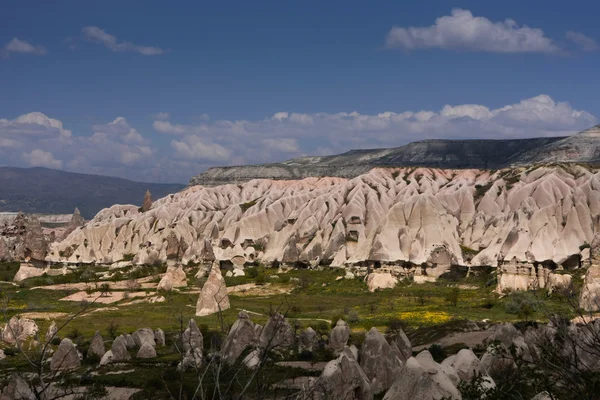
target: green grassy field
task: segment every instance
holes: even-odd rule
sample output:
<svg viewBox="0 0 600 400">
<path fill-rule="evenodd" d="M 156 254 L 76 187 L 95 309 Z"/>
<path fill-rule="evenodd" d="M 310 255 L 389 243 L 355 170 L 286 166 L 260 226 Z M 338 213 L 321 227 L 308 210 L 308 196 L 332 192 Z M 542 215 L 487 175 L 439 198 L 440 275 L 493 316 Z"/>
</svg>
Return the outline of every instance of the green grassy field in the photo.
<svg viewBox="0 0 600 400">
<path fill-rule="evenodd" d="M 278 289 L 289 292 L 270 295 L 251 295 L 244 293 L 230 295 L 231 308 L 223 312 L 222 321 L 218 315 L 195 317 L 195 307 L 203 280 L 194 278 L 197 268 L 187 271 L 189 287 L 162 294 L 167 301 L 161 303 L 125 305 L 130 299 L 111 304 L 86 304 L 59 300 L 76 291 L 33 288 L 50 284 L 89 281 L 92 287 L 96 286 L 93 272 L 106 271 L 106 268 L 88 266 L 64 276 L 45 276 L 29 279 L 17 285 L 0 283 L 2 299 L 10 299 L 4 311 L 6 317 L 34 312 L 76 314 L 86 307 L 85 313 L 74 319 L 59 335 L 72 337 L 83 350 L 87 347 L 95 331 L 99 330 L 107 341 L 111 334 L 130 333 L 141 327 L 163 328 L 170 343 L 179 331 L 180 322 L 195 318 L 203 333 L 206 348 L 210 348 L 213 339 L 229 329 L 241 309 L 248 310 L 253 321 L 264 325 L 270 312 L 276 309 L 285 314 L 292 325 L 299 328 L 311 326 L 321 334 L 327 334 L 337 319 L 342 318 L 349 323 L 352 330 L 351 343 L 360 345 L 367 330 L 374 326 L 383 333 L 390 324 L 401 323 L 414 346 L 433 343 L 449 333 L 462 330 L 466 320 L 479 321 L 486 319 L 492 323 L 508 321 L 517 322 L 523 317 L 512 313 L 507 304 L 514 300 L 512 295 L 501 297 L 495 293 L 495 271 L 491 270 L 473 277 L 456 281 L 440 280 L 434 283 L 418 284 L 402 280 L 395 288 L 370 293 L 362 279 L 335 279 L 346 274 L 344 270 L 329 268 L 322 270 L 293 270 L 279 275 L 276 269 L 260 268 L 249 269 L 245 277 L 225 278 L 228 287 L 250 283 L 258 284 L 267 290 Z M 176 364 L 177 354 L 171 345 L 159 351 L 159 357 L 151 361 L 132 361 L 137 373 L 114 375 L 102 374 L 93 381 L 120 386 L 143 387 L 150 377 L 157 378 L 156 366 Z M 541 291 L 534 294 L 539 301 L 535 310 L 526 317 L 531 320 L 545 321 L 553 311 L 570 316 L 573 312 L 564 299 L 556 295 L 548 296 Z M 165 270 L 164 265 L 122 270 L 118 278 L 124 280 L 158 275 Z M 22 358 L 17 355 L 0 362 L 10 367 L 6 371 L 25 367 Z M 0 272 L 4 280 L 10 280 L 17 269 L 14 264 L 0 264 Z M 42 339 L 51 321 L 36 318 Z M 155 289 L 147 289 L 154 296 Z M 64 321 L 64 317 L 57 319 L 57 323 Z"/>
</svg>

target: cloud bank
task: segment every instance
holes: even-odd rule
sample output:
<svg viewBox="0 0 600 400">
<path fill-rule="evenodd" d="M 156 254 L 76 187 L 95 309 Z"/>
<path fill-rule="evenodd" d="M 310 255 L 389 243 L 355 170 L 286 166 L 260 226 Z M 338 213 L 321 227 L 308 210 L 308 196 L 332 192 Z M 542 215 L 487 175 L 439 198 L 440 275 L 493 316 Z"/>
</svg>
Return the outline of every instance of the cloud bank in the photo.
<svg viewBox="0 0 600 400">
<path fill-rule="evenodd" d="M 335 154 L 358 148 L 397 147 L 413 141 L 428 139 L 499 139 L 571 135 L 598 123 L 598 119 L 586 111 L 575 109 L 569 103 L 556 101 L 547 95 L 541 95 L 497 108 L 476 104 L 447 105 L 438 110 L 390 111 L 373 114 L 363 114 L 355 111 L 334 113 L 301 113 L 282 111 L 260 120 L 211 120 L 207 118 L 202 123 L 186 124 L 158 118 L 144 133 L 137 129 L 125 117 L 118 117 L 109 122 L 92 126 L 91 131 L 74 134 L 58 120 L 35 111 L 12 119 L 0 119 L 0 154 L 5 164 L 19 166 L 43 166 L 81 172 L 120 176 L 138 180 L 164 182 L 187 182 L 191 176 L 212 166 L 272 162 L 303 156 Z"/>
</svg>

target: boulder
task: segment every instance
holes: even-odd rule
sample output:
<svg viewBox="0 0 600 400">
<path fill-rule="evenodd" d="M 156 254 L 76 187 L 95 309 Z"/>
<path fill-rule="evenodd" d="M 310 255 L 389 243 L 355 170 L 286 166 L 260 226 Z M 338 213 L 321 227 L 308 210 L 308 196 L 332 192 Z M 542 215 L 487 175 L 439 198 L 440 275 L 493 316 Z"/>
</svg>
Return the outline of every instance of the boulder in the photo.
<svg viewBox="0 0 600 400">
<path fill-rule="evenodd" d="M 50 366 L 51 371 L 62 371 L 75 369 L 80 366 L 80 360 L 79 355 L 75 346 L 71 340 L 67 338 L 63 338 L 61 342 L 57 349 L 52 356 Z"/>
<path fill-rule="evenodd" d="M 230 305 L 224 278 L 222 277 L 219 264 L 214 262 L 211 271 L 207 280 L 202 288 L 196 307 L 196 316 L 203 316 L 213 314 L 230 308 Z"/>
<path fill-rule="evenodd" d="M 360 353 L 360 366 L 369 380 L 373 393 L 378 394 L 384 392 L 390 388 L 402 367 L 402 363 L 397 357 L 383 335 L 374 327 L 366 334 Z"/>
<path fill-rule="evenodd" d="M 5 326 L 2 331 L 2 341 L 8 344 L 15 344 L 17 340 L 21 342 L 25 341 L 34 336 L 39 332 L 39 328 L 33 320 L 26 318 L 18 318 L 17 316 L 13 316 Z"/>
<path fill-rule="evenodd" d="M 244 350 L 249 347 L 257 344 L 257 334 L 255 326 L 245 311 L 240 311 L 237 319 L 232 326 L 225 340 L 222 350 L 222 357 L 224 362 L 229 365 L 235 363 Z"/>
<path fill-rule="evenodd" d="M 141 348 L 145 344 L 155 347 L 156 345 L 155 340 L 155 336 L 154 331 L 150 328 L 142 328 L 135 331 L 132 335 L 132 337 L 135 343 L 136 347 Z"/>
<path fill-rule="evenodd" d="M 337 321 L 336 326 L 332 330 L 329 339 L 329 346 L 334 352 L 339 353 L 345 348 L 349 339 L 350 333 L 350 329 L 347 323 L 341 319 Z"/>
<path fill-rule="evenodd" d="M 260 349 L 255 349 L 249 353 L 248 354 L 242 361 L 242 365 L 243 365 L 247 368 L 252 369 L 256 369 L 259 365 L 260 367 L 261 359 L 261 353 Z"/>
<path fill-rule="evenodd" d="M 299 351 L 307 351 L 312 352 L 314 348 L 318 343 L 318 338 L 316 333 L 313 328 L 309 327 L 300 333 L 299 344 Z"/>
<path fill-rule="evenodd" d="M 183 287 L 187 286 L 187 278 L 182 266 L 178 265 L 179 266 L 169 266 L 166 272 L 161 279 L 157 287 L 157 290 L 169 291 L 175 287 Z"/>
<path fill-rule="evenodd" d="M 510 323 L 501 323 L 503 324 L 496 325 L 493 329 L 493 333 L 488 340 L 492 342 L 495 341 L 499 341 L 504 344 L 507 348 L 510 347 L 516 337 L 520 335 L 519 331 Z"/>
<path fill-rule="evenodd" d="M 337 359 L 330 361 L 325 367 L 320 377 L 311 384 L 299 395 L 298 399 L 303 400 L 320 400 L 333 399 L 356 400 L 371 400 L 375 397 L 368 378 L 360 367 L 356 359 L 352 353 L 346 349 L 341 352 Z"/>
<path fill-rule="evenodd" d="M 589 312 L 600 311 L 600 265 L 592 265 L 588 270 L 585 276 L 583 287 L 580 296 L 580 307 Z"/>
<path fill-rule="evenodd" d="M 548 392 L 544 392 L 546 391 L 542 392 L 541 392 L 534 396 L 531 400 L 553 400 L 554 398 L 549 395 Z"/>
<path fill-rule="evenodd" d="M 87 355 L 88 357 L 92 356 L 103 357 L 103 356 L 106 352 L 104 341 L 99 331 L 96 331 L 88 349 Z"/>
<path fill-rule="evenodd" d="M 163 330 L 159 328 L 157 329 L 156 329 L 154 333 L 155 341 L 157 346 L 165 346 L 165 334 Z"/>
<path fill-rule="evenodd" d="M 5 357 L 6 359 L 6 356 L 3 349 L 0 349 L 0 360 L 4 359 Z"/>
<path fill-rule="evenodd" d="M 131 359 L 131 357 L 127 349 L 127 340 L 122 334 L 113 341 L 111 349 L 111 361 L 127 361 Z"/>
<path fill-rule="evenodd" d="M 259 347 L 262 349 L 266 349 L 291 348 L 294 344 L 295 336 L 293 330 L 283 315 L 279 314 L 278 312 L 274 312 L 269 319 L 262 330 L 259 337 Z"/>
<path fill-rule="evenodd" d="M 54 337 L 56 337 L 57 331 L 58 333 L 58 328 L 55 322 L 56 321 L 52 321 L 50 326 L 49 326 L 45 336 L 45 340 L 47 344 L 48 343 L 51 342 Z"/>
<path fill-rule="evenodd" d="M 151 358 L 155 358 L 157 355 L 155 348 L 148 342 L 143 342 L 138 352 L 136 357 L 139 358 L 146 359 Z"/>
<path fill-rule="evenodd" d="M 394 288 L 397 283 L 397 278 L 390 274 L 391 273 L 372 273 L 367 276 L 366 280 L 369 292 L 373 292 L 380 289 L 387 289 Z"/>
</svg>

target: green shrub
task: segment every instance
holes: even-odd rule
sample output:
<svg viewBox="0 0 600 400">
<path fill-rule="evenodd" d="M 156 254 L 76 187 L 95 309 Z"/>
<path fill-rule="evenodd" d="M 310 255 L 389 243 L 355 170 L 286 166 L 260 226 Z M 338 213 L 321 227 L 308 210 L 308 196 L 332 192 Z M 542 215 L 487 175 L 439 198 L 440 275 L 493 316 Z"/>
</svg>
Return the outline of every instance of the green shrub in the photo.
<svg viewBox="0 0 600 400">
<path fill-rule="evenodd" d="M 518 316 L 520 318 L 524 318 L 527 322 L 539 309 L 541 304 L 540 300 L 535 297 L 535 295 L 529 292 L 518 292 L 511 294 L 505 305 L 505 311 L 509 314 L 513 314 Z"/>
</svg>

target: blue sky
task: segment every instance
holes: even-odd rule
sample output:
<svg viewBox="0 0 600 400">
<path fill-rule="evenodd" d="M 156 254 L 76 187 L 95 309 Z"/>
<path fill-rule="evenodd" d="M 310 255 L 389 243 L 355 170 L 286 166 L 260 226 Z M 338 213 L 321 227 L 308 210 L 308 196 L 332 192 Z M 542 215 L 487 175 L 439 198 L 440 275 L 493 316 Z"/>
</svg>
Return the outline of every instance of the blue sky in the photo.
<svg viewBox="0 0 600 400">
<path fill-rule="evenodd" d="M 354 148 L 397 146 L 423 138 L 495 138 L 567 135 L 598 123 L 600 104 L 598 78 L 600 30 L 600 3 L 592 1 L 510 1 L 498 2 L 466 1 L 390 2 L 314 1 L 292 2 L 157 2 L 4 1 L 0 18 L 0 156 L 4 165 L 50 167 L 74 171 L 121 176 L 137 180 L 183 182 L 210 166 L 277 161 L 304 155 L 339 153 Z"/>
</svg>

